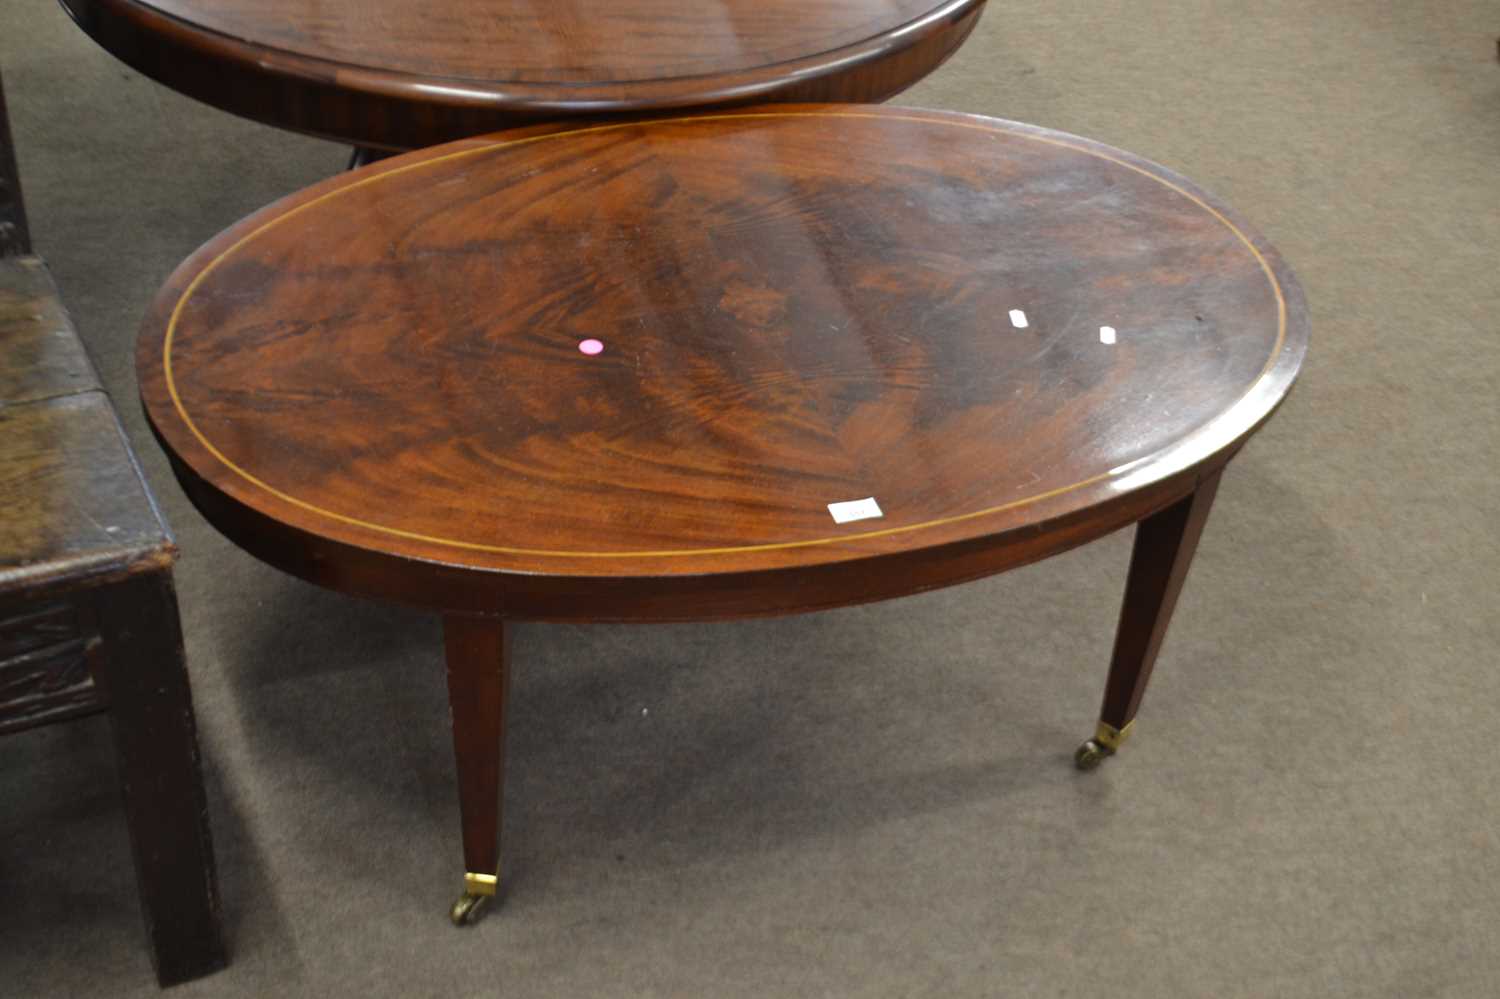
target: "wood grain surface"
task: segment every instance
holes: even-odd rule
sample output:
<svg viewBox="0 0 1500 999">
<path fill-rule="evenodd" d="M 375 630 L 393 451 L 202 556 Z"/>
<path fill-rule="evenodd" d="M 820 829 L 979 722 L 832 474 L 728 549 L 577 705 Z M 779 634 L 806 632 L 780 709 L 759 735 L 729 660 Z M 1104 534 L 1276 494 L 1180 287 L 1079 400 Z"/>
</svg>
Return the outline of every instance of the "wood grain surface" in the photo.
<svg viewBox="0 0 1500 999">
<path fill-rule="evenodd" d="M 79 339 L 44 261 L 34 256 L 0 257 L 0 408 L 94 390 L 103 389 Z"/>
<path fill-rule="evenodd" d="M 1085 542 L 1172 504 L 1217 470 L 1285 396 L 1306 349 L 1306 313 L 1296 282 L 1266 243 L 1215 199 L 1158 165 L 1077 137 L 992 119 L 903 109 L 807 107 L 495 135 L 394 159 L 298 193 L 221 234 L 182 266 L 159 295 L 139 342 L 139 376 L 148 413 L 191 497 L 233 539 L 274 564 L 338 589 L 444 609 L 538 618 L 669 619 L 803 610 L 906 593 L 987 574 Z M 873 498 L 881 516 L 839 524 L 828 505 Z"/>
<path fill-rule="evenodd" d="M 176 551 L 141 478 L 117 418 L 63 306 L 45 264 L 34 256 L 0 257 L 0 593 L 32 595 L 98 583 L 105 578 L 142 569 L 157 570 L 169 567 Z"/>
<path fill-rule="evenodd" d="M 961 44 L 977 22 L 985 0 L 713 0 L 563 0 L 527 5 L 513 0 L 339 0 L 61 0 L 78 24 L 106 49 L 155 80 L 216 106 L 275 125 L 372 147 L 407 150 L 516 125 L 588 115 L 726 106 L 761 101 L 878 101 L 900 92 L 933 70 Z"/>
</svg>

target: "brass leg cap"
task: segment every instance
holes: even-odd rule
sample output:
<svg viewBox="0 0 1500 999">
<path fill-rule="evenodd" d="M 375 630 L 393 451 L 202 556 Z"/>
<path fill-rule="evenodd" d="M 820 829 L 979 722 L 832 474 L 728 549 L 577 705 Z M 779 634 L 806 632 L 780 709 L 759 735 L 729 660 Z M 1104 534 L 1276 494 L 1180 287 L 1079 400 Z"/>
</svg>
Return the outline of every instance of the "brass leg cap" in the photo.
<svg viewBox="0 0 1500 999">
<path fill-rule="evenodd" d="M 1096 769 L 1103 760 L 1115 754 L 1134 729 L 1134 718 L 1122 728 L 1118 729 L 1108 723 L 1102 721 L 1098 723 L 1094 737 L 1081 745 L 1075 753 L 1074 760 L 1078 769 L 1086 771 Z"/>
<path fill-rule="evenodd" d="M 1081 771 L 1090 771 L 1095 769 L 1108 757 L 1114 755 L 1114 751 L 1095 740 L 1091 739 L 1082 744 L 1076 751 L 1074 757 L 1075 766 Z"/>
<path fill-rule="evenodd" d="M 466 892 L 455 902 L 450 911 L 450 919 L 456 927 L 472 926 L 479 920 L 486 908 L 492 896 L 475 894 Z"/>
</svg>

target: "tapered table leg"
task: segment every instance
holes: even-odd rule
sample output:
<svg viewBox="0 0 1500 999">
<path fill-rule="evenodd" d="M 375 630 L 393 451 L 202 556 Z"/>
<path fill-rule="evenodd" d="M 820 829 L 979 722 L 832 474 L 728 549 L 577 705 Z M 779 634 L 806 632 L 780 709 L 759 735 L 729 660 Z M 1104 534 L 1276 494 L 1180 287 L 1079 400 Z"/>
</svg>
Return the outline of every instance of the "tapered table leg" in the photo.
<svg viewBox="0 0 1500 999">
<path fill-rule="evenodd" d="M 473 924 L 497 890 L 508 672 L 507 633 L 501 619 L 451 615 L 444 617 L 445 649 L 454 746 L 459 786 L 465 868 L 465 891 L 449 913 L 455 925 Z"/>
<path fill-rule="evenodd" d="M 189 684 L 174 590 L 169 572 L 153 572 L 101 589 L 96 604 L 105 662 L 96 677 L 108 694 L 126 815 L 153 962 L 162 986 L 185 981 L 224 967 L 226 960 L 220 932 L 218 892 Z"/>
<path fill-rule="evenodd" d="M 1076 752 L 1075 761 L 1080 769 L 1092 769 L 1115 752 L 1129 735 L 1205 523 L 1222 473 L 1222 468 L 1200 482 L 1192 494 L 1141 521 L 1137 527 L 1124 598 L 1100 718 L 1094 738 L 1085 742 Z"/>
</svg>

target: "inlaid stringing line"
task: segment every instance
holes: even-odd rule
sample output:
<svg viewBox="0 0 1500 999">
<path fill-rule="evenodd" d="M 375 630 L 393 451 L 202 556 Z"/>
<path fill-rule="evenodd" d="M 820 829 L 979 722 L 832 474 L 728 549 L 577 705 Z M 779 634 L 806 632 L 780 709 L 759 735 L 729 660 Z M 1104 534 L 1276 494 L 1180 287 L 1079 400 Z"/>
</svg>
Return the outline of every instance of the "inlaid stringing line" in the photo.
<svg viewBox="0 0 1500 999">
<path fill-rule="evenodd" d="M 1116 468 L 1071 484 L 987 508 L 900 527 L 799 541 L 709 548 L 619 552 L 599 552 L 538 549 L 483 544 L 439 537 L 374 523 L 323 508 L 279 490 L 228 459 L 201 431 L 183 406 L 173 375 L 171 352 L 177 326 L 187 302 L 218 265 L 261 234 L 322 203 L 390 177 L 472 155 L 512 148 L 559 137 L 576 136 L 641 126 L 641 122 L 626 121 L 551 132 L 469 148 L 379 172 L 348 185 L 342 185 L 270 219 L 230 245 L 191 280 L 170 314 L 163 342 L 163 373 L 173 406 L 194 438 L 220 463 L 246 482 L 290 505 L 328 519 L 388 536 L 495 554 L 592 559 L 682 557 L 760 552 L 837 544 L 902 534 L 966 521 L 1037 503 L 1104 481 L 1120 473 Z M 1286 298 L 1271 266 L 1251 240 L 1223 214 L 1186 189 L 1138 165 L 1077 143 L 1035 134 L 1025 130 L 949 118 L 846 111 L 808 112 L 789 111 L 694 116 L 655 120 L 652 124 L 681 124 L 730 119 L 833 117 L 910 121 L 925 124 L 940 124 L 1005 134 L 1090 155 L 1140 173 L 1194 203 L 1223 224 L 1249 250 L 1267 278 L 1279 308 L 1277 336 L 1266 364 L 1238 399 L 1224 410 L 1232 410 L 1275 365 L 1286 339 Z M 1173 445 L 1179 447 L 1214 423 L 1213 419 L 1186 434 Z"/>
</svg>

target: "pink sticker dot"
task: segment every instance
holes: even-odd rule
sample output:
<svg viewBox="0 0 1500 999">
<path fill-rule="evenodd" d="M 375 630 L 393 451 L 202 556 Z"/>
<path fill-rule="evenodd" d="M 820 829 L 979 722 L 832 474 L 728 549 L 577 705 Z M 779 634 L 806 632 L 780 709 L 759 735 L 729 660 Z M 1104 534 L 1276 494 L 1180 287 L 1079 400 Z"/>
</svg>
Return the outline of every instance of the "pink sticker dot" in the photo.
<svg viewBox="0 0 1500 999">
<path fill-rule="evenodd" d="M 604 349 L 604 344 L 598 339 L 589 338 L 579 342 L 578 348 L 583 354 L 592 356 L 602 353 Z"/>
</svg>

